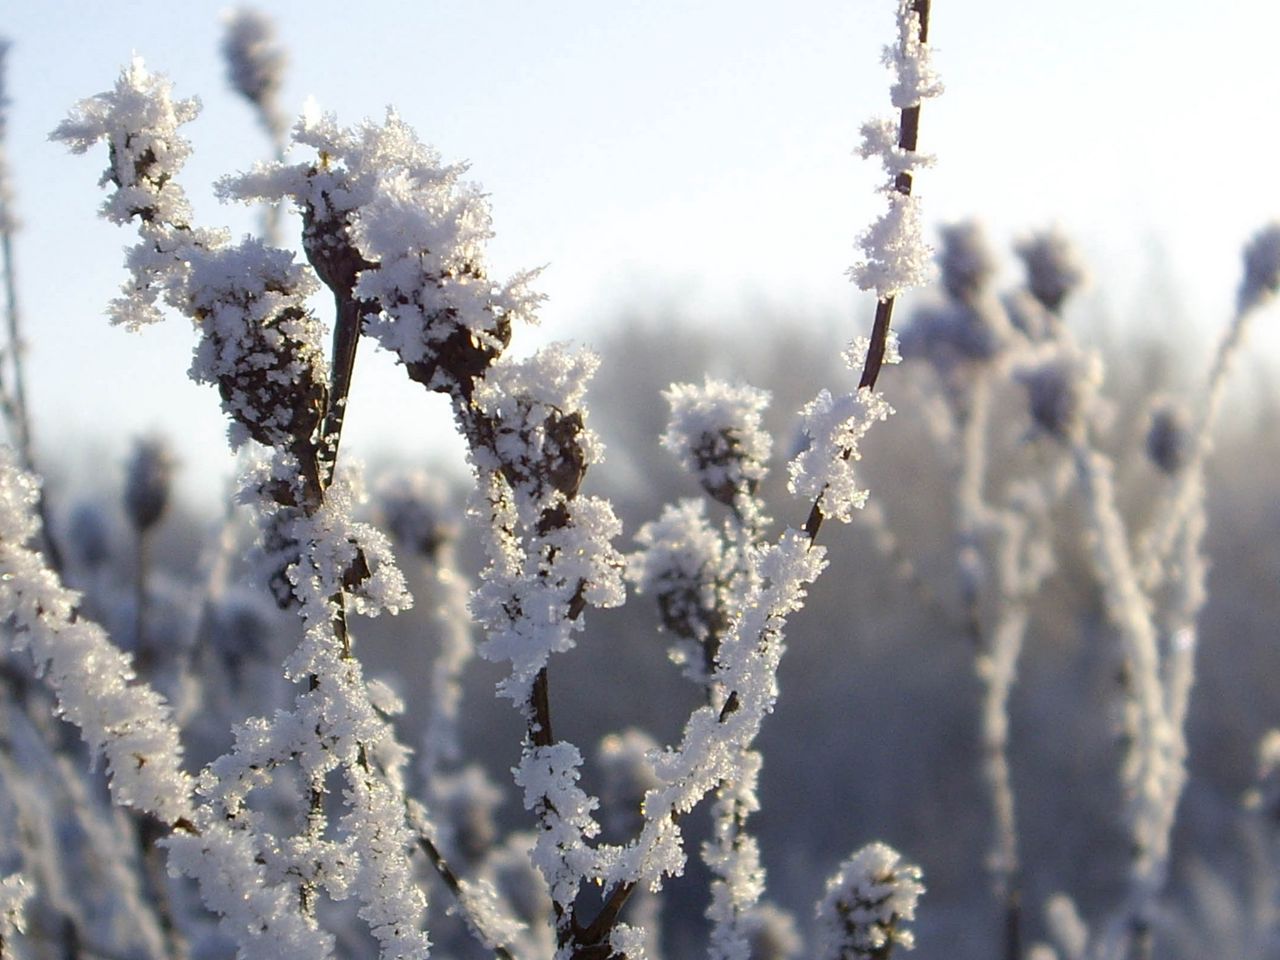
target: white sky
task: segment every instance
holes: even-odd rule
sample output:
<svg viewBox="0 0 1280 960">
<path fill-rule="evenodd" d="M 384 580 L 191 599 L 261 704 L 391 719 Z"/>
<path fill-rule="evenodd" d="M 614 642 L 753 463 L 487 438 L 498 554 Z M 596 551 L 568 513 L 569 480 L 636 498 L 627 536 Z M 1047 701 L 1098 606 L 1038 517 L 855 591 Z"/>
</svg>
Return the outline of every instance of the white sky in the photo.
<svg viewBox="0 0 1280 960">
<path fill-rule="evenodd" d="M 759 0 L 595 0 L 390 3 L 310 0 L 264 4 L 291 56 L 283 102 L 292 111 L 309 95 L 350 123 L 391 105 L 448 159 L 465 158 L 494 200 L 494 272 L 548 263 L 541 287 L 550 297 L 538 337 L 592 340 L 600 326 L 624 308 L 676 307 L 704 322 L 731 323 L 762 302 L 807 316 L 849 316 L 851 336 L 859 296 L 844 277 L 855 238 L 879 209 L 876 169 L 851 155 L 861 121 L 889 109 L 879 50 L 891 34 L 892 0 Z M 1234 297 L 1240 246 L 1255 229 L 1280 215 L 1277 49 L 1280 7 L 1260 0 L 1074 0 L 1070 4 L 1008 0 L 934 0 L 932 38 L 948 93 L 924 111 L 921 146 L 939 159 L 918 185 L 932 222 L 980 214 L 998 242 L 1056 220 L 1081 241 L 1115 314 L 1124 316 L 1157 257 L 1176 285 L 1177 307 L 1207 344 Z M 174 79 L 177 95 L 200 95 L 205 113 L 188 130 L 196 152 L 183 180 L 203 223 L 252 230 L 252 212 L 218 206 L 207 188 L 219 174 L 248 167 L 267 150 L 249 109 L 226 88 L 219 53 L 221 4 L 173 1 L 96 3 L 11 2 L 0 28 L 15 44 L 9 55 L 9 156 L 22 230 L 17 251 L 39 443 L 46 458 L 83 451 L 87 438 L 105 436 L 119 455 L 130 435 L 159 429 L 176 439 L 195 485 L 212 491 L 228 465 L 215 393 L 185 380 L 192 335 L 182 318 L 137 335 L 109 328 L 101 313 L 123 277 L 121 251 L 133 235 L 95 219 L 104 156 L 72 157 L 45 137 L 76 100 L 108 88 L 132 51 Z M 433 448 L 450 429 L 442 409 L 372 350 L 362 358 L 345 445 L 365 453 L 394 439 L 405 455 Z M 1259 346 L 1280 357 L 1275 333 Z"/>
</svg>

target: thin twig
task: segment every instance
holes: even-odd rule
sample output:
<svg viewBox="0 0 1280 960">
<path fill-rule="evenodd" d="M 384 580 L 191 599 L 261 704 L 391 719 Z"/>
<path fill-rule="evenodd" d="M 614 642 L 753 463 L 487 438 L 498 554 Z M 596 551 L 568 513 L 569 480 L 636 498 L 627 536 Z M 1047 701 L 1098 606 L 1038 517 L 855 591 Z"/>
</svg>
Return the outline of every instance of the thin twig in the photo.
<svg viewBox="0 0 1280 960">
<path fill-rule="evenodd" d="M 893 311 L 896 297 L 891 296 L 878 300 L 870 341 L 859 383 L 859 389 L 874 390 L 886 355 Z M 901 109 L 898 146 L 905 151 L 916 151 L 918 144 L 920 108 L 919 104 Z M 815 500 L 803 528 L 803 533 L 811 543 L 815 542 L 824 519 L 821 493 Z M 919 18 L 919 38 L 922 43 L 928 42 L 928 29 L 931 0 L 915 0 L 913 6 Z M 913 188 L 913 175 L 908 171 L 902 171 L 895 177 L 894 189 L 903 196 L 910 196 Z M 846 452 L 846 460 L 850 454 Z"/>
</svg>

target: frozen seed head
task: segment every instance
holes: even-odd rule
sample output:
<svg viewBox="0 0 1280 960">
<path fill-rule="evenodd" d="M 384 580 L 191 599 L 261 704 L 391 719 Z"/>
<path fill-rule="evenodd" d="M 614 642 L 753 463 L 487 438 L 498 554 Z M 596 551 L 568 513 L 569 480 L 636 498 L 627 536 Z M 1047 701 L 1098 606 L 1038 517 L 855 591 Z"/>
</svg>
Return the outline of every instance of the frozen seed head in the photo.
<svg viewBox="0 0 1280 960">
<path fill-rule="evenodd" d="M 1039 357 L 1019 370 L 1015 376 L 1027 390 L 1030 415 L 1037 429 L 1060 441 L 1071 441 L 1081 428 L 1101 378 L 1100 364 L 1096 358 L 1064 350 L 1049 350 L 1040 352 Z"/>
<path fill-rule="evenodd" d="M 327 357 L 324 343 L 325 329 L 306 306 L 306 297 L 316 289 L 315 282 L 288 251 L 271 248 L 251 237 L 236 246 L 202 253 L 191 265 L 186 309 L 199 323 L 201 337 L 194 354 L 190 374 L 197 382 L 217 384 L 224 412 L 235 422 L 241 437 L 247 435 L 267 446 L 290 450 L 309 442 L 320 424 L 327 401 Z"/>
<path fill-rule="evenodd" d="M 1244 250 L 1244 274 L 1238 296 L 1238 308 L 1241 313 L 1265 302 L 1280 290 L 1280 222 L 1270 224 L 1254 235 Z"/>
<path fill-rule="evenodd" d="M 979 223 L 975 220 L 968 220 L 940 228 L 941 248 L 937 255 L 943 285 L 952 298 L 968 303 L 977 300 L 990 285 L 997 268 L 995 256 Z"/>
<path fill-rule="evenodd" d="M 731 507 L 739 495 L 752 495 L 767 471 L 766 462 L 770 454 L 771 438 L 762 426 L 762 414 L 770 399 L 769 392 L 744 385 L 736 385 L 706 377 L 704 384 L 672 384 L 663 394 L 671 409 L 666 433 L 662 437 L 663 444 L 698 481 L 711 497 Z"/>
<path fill-rule="evenodd" d="M 826 894 L 817 907 L 818 960 L 880 960 L 896 945 L 909 950 L 914 946 L 914 937 L 905 925 L 914 920 L 917 903 L 924 891 L 921 868 L 904 862 L 899 853 L 883 843 L 873 843 L 861 849 L 842 864 L 838 873 L 828 881 Z"/>
<path fill-rule="evenodd" d="M 762 903 L 750 911 L 743 919 L 743 925 L 746 929 L 750 960 L 793 960 L 801 955 L 803 943 L 797 931 L 794 916 L 770 903 Z"/>
<path fill-rule="evenodd" d="M 1069 238 L 1056 226 L 1046 231 L 1032 235 L 1015 244 L 1015 252 L 1025 263 L 1028 289 L 1045 308 L 1054 313 L 1059 312 L 1066 298 L 1084 283 L 1087 274 L 1078 250 Z"/>
<path fill-rule="evenodd" d="M 243 8 L 227 14 L 222 50 L 226 63 L 228 80 L 234 89 L 253 105 L 271 134 L 283 133 L 284 124 L 278 114 L 277 101 L 287 57 L 277 41 L 274 25 L 270 19 L 256 10 Z"/>
<path fill-rule="evenodd" d="M 382 526 L 397 544 L 424 560 L 434 561 L 442 547 L 454 541 L 459 533 L 458 511 L 451 501 L 447 485 L 437 478 L 420 472 L 388 477 L 378 488 L 376 495 Z"/>
<path fill-rule="evenodd" d="M 125 512 L 136 531 L 146 533 L 159 521 L 169 501 L 173 475 L 176 462 L 167 442 L 160 438 L 147 438 L 137 441 L 128 464 L 124 495 Z"/>
<path fill-rule="evenodd" d="M 724 629 L 723 615 L 717 610 L 717 583 L 729 577 L 733 561 L 726 556 L 724 540 L 706 519 L 703 499 L 684 499 L 677 505 L 666 505 L 658 520 L 645 523 L 635 535 L 641 550 L 630 557 L 627 574 L 639 592 L 653 594 L 659 605 L 665 629 L 680 637 L 701 642 Z"/>
<path fill-rule="evenodd" d="M 178 133 L 179 127 L 197 117 L 200 102 L 193 99 L 174 99 L 170 82 L 165 77 L 151 74 L 137 56 L 122 73 L 113 90 L 80 102 L 50 136 L 67 144 L 73 153 L 83 153 L 102 139 L 108 141 L 110 164 L 99 183 L 103 186 L 111 184 L 117 188 L 102 207 L 103 217 L 122 225 L 138 217 L 145 223 L 184 224 L 190 219 L 190 206 L 175 177 L 191 153 L 190 144 Z"/>
<path fill-rule="evenodd" d="M 978 300 L 955 300 L 922 304 L 912 315 L 910 322 L 902 336 L 902 350 L 910 358 L 924 357 L 942 373 L 959 363 L 981 363 L 996 358 L 1011 339 L 1011 328 L 1003 307 L 994 297 Z"/>
<path fill-rule="evenodd" d="M 1161 398 L 1153 404 L 1149 417 L 1149 424 L 1146 439 L 1146 452 L 1153 464 L 1164 473 L 1171 476 L 1177 474 L 1185 464 L 1190 451 L 1190 421 L 1185 409 L 1167 398 Z"/>
</svg>

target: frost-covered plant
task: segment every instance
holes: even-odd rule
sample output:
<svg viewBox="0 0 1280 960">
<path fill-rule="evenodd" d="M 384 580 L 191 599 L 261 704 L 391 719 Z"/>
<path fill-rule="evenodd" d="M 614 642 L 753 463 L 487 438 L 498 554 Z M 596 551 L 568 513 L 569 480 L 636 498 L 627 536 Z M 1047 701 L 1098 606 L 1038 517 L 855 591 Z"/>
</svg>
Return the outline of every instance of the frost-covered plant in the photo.
<svg viewBox="0 0 1280 960">
<path fill-rule="evenodd" d="M 842 864 L 838 873 L 828 881 L 826 894 L 816 909 L 819 941 L 815 956 L 821 960 L 881 960 L 888 957 L 895 946 L 912 949 L 915 937 L 906 925 L 914 920 L 917 903 L 924 891 L 919 868 L 903 861 L 899 853 L 886 845 L 877 843 L 863 848 Z"/>
<path fill-rule="evenodd" d="M 927 58 L 928 3 L 900 0 L 897 41 L 886 50 L 899 117 L 864 129 L 864 153 L 883 159 L 889 210 L 867 233 L 855 278 L 878 296 L 876 328 L 847 355 L 863 377 L 857 391 L 820 394 L 803 413 L 808 445 L 790 465 L 791 490 L 811 503 L 806 526 L 772 535 L 759 494 L 771 443 L 760 425 L 765 393 L 716 381 L 671 387 L 672 421 L 664 441 L 726 517 L 716 524 L 688 500 L 643 530 L 631 576 L 658 597 L 667 629 L 700 649 L 695 676 L 706 694 L 675 744 L 664 749 L 634 737 L 604 741 L 615 819 L 584 788 L 582 752 L 553 730 L 549 670 L 585 629 L 588 610 L 622 603 L 627 562 L 614 544 L 622 529 L 609 502 L 583 492 L 587 471 L 602 458 L 584 403 L 595 356 L 556 343 L 522 360 L 507 355 L 514 331 L 537 316 L 532 272 L 495 280 L 484 259 L 491 228 L 485 196 L 393 114 L 351 128 L 311 111 L 293 129 L 301 162 L 277 161 L 220 183 L 223 198 L 296 208 L 306 264 L 273 243 L 197 226 L 180 177 L 191 150 L 180 129 L 199 111 L 135 58 L 111 90 L 81 103 L 53 134 L 77 154 L 107 143 L 103 217 L 139 233 L 126 255 L 128 279 L 110 311 L 113 322 L 138 330 L 176 311 L 196 329 L 191 378 L 217 388 L 233 448 L 253 450 L 237 499 L 252 509 L 277 600 L 297 613 L 302 636 L 282 666 L 288 695 L 233 728 L 231 746 L 193 773 L 183 763 L 177 714 L 64 587 L 36 549 L 38 484 L 20 462 L 0 461 L 0 610 L 14 622 L 13 648 L 30 650 L 59 699 L 59 709 L 106 758 L 113 799 L 143 815 L 173 874 L 190 878 L 241 958 L 329 957 L 340 949 L 332 919 L 349 900 L 384 958 L 426 957 L 426 887 L 410 856 L 425 852 L 474 937 L 499 956 L 640 957 L 657 951 L 656 929 L 629 900 L 684 871 L 683 817 L 714 794 L 714 834 L 702 852 L 713 873 L 711 955 L 731 960 L 796 953 L 793 923 L 762 898 L 764 875 L 747 821 L 758 805 L 756 735 L 775 702 L 785 627 L 826 562 L 815 540 L 824 515 L 846 521 L 865 496 L 855 472 L 864 434 L 890 411 L 874 387 L 881 363 L 897 358 L 889 323 L 895 296 L 919 279 L 925 260 L 913 190 L 920 103 L 941 90 Z M 367 680 L 355 651 L 351 614 L 397 613 L 411 602 L 387 535 L 355 518 L 364 487 L 339 453 L 357 347 L 366 335 L 395 356 L 410 379 L 448 399 L 476 482 L 470 508 L 487 560 L 468 605 L 480 655 L 510 668 L 499 690 L 519 710 L 527 732 L 513 776 L 537 830 L 499 840 L 492 814 L 498 796 L 484 772 L 459 764 L 458 677 L 472 650 L 447 512 L 422 481 L 381 491 L 382 516 L 405 554 L 428 567 L 441 632 L 420 800 L 411 795 L 408 755 L 391 724 L 404 707 L 387 684 Z M 225 46 L 232 82 L 275 136 L 281 59 L 261 17 L 233 16 Z M 875 859 L 848 889 L 875 907 L 878 884 L 896 884 L 888 914 L 872 918 L 859 938 L 906 945 L 919 871 Z M 132 464 L 124 504 L 143 545 L 167 501 L 170 465 L 158 448 L 142 447 Z M 240 662 L 237 641 L 256 649 L 258 625 L 236 617 L 215 575 L 194 635 L 245 634 L 216 641 L 226 659 Z M 164 952 L 177 958 L 208 932 L 167 905 L 160 910 Z M 17 927 L 17 894 L 0 903 L 0 937 Z M 143 632 L 146 562 L 139 562 L 138 635 Z M 332 323 L 314 305 L 323 288 L 333 297 Z M 102 566 L 98 548 L 85 552 L 86 567 Z"/>
<path fill-rule="evenodd" d="M 1069 452 L 1085 502 L 1091 558 L 1105 608 L 1121 647 L 1125 756 L 1121 770 L 1131 851 L 1126 898 L 1090 943 L 1089 956 L 1108 958 L 1149 954 L 1157 901 L 1169 874 L 1171 835 L 1186 777 L 1186 723 L 1198 635 L 1197 620 L 1206 598 L 1207 563 L 1201 549 L 1205 531 L 1204 466 L 1210 443 L 1209 432 L 1223 398 L 1228 367 L 1241 342 L 1250 313 L 1269 296 L 1280 270 L 1271 226 L 1256 236 L 1245 249 L 1245 270 L 1236 313 L 1220 344 L 1195 421 L 1189 426 L 1180 410 L 1165 401 L 1155 404 L 1146 449 L 1165 479 L 1150 528 L 1134 539 L 1118 505 L 1114 463 L 1095 445 L 1089 410 L 1099 382 L 1097 361 L 1082 361 L 1076 348 L 1049 354 L 1019 375 L 1028 390 L 1030 415 L 1041 431 Z M 1041 252 L 1059 273 L 1070 274 L 1059 251 Z"/>
</svg>

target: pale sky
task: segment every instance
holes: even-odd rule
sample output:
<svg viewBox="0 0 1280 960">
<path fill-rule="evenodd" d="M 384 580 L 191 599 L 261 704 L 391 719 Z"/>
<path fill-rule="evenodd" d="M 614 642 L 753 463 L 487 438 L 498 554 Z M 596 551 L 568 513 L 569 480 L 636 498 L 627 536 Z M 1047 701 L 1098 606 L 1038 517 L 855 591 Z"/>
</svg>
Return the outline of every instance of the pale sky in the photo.
<svg viewBox="0 0 1280 960">
<path fill-rule="evenodd" d="M 545 264 L 543 328 L 527 341 L 570 338 L 589 343 L 618 312 L 675 307 L 699 322 L 731 323 L 760 302 L 801 317 L 847 317 L 854 337 L 863 296 L 844 277 L 857 237 L 879 209 L 876 168 L 852 155 L 861 122 L 890 110 L 879 52 L 893 28 L 890 0 L 798 0 L 787 5 L 743 0 L 369 2 L 264 2 L 290 55 L 283 103 L 293 113 L 308 96 L 352 124 L 391 105 L 448 159 L 467 159 L 494 202 L 494 273 Z M 1260 0 L 1075 0 L 1067 4 L 1015 0 L 934 0 L 931 36 L 947 93 L 924 110 L 920 148 L 938 157 L 917 186 L 932 224 L 980 214 L 997 243 L 1056 221 L 1079 240 L 1093 266 L 1100 298 L 1122 319 L 1156 266 L 1173 279 L 1177 312 L 1193 319 L 1204 351 L 1232 305 L 1242 243 L 1280 212 L 1277 38 L 1280 7 Z M 158 429 L 174 438 L 196 486 L 211 492 L 229 466 L 215 392 L 185 380 L 193 334 L 183 318 L 135 335 L 108 326 L 102 311 L 124 277 L 121 252 L 133 234 L 95 219 L 104 156 L 73 157 L 45 138 L 75 101 L 108 88 L 133 51 L 173 79 L 178 96 L 200 95 L 205 112 L 187 131 L 196 152 L 183 180 L 203 225 L 253 230 L 253 212 L 219 206 L 208 187 L 216 177 L 262 160 L 268 147 L 247 106 L 228 90 L 219 53 L 221 4 L 200 2 L 58 2 L 11 3 L 0 29 L 10 39 L 8 152 L 18 215 L 17 258 L 38 442 L 45 458 L 77 453 L 87 437 L 104 436 L 121 456 L 131 435 Z M 434 448 L 450 429 L 443 410 L 370 349 L 362 359 L 343 448 L 364 454 L 394 440 L 407 457 Z M 1280 359 L 1280 336 L 1259 337 L 1258 350 Z"/>
</svg>

